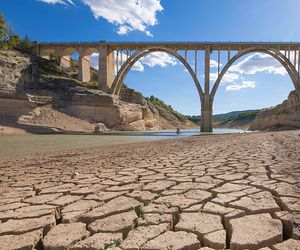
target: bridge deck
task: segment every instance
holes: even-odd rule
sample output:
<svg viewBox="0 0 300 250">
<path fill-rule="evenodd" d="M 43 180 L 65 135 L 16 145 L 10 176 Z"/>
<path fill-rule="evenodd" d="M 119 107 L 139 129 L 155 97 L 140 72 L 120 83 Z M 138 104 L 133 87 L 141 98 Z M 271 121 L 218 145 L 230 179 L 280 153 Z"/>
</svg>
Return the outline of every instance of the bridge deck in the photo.
<svg viewBox="0 0 300 250">
<path fill-rule="evenodd" d="M 279 50 L 295 50 L 300 48 L 300 42 L 107 42 L 110 48 L 116 50 L 133 50 L 156 46 L 161 47 L 165 47 L 176 50 L 204 50 L 208 46 L 213 50 L 239 50 L 247 48 L 251 46 L 258 47 L 273 47 Z M 40 47 L 46 46 L 47 47 L 53 46 L 54 47 L 60 46 L 69 47 L 75 47 L 79 46 L 88 47 L 98 47 L 101 42 L 102 41 L 98 42 L 59 42 L 49 43 L 41 42 L 43 43 L 38 43 Z"/>
</svg>

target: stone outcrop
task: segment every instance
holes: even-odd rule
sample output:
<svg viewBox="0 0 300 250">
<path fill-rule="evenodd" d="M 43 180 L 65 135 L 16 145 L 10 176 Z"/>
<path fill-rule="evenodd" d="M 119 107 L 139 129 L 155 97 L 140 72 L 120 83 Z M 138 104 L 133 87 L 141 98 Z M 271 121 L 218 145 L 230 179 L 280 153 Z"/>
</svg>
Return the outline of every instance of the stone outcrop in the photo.
<svg viewBox="0 0 300 250">
<path fill-rule="evenodd" d="M 71 126 L 71 131 L 92 131 L 95 124 L 104 124 L 108 129 L 117 130 L 152 130 L 176 128 L 188 128 L 197 126 L 176 112 L 155 106 L 145 99 L 142 94 L 125 86 L 122 89 L 119 97 L 113 96 L 98 90 L 85 87 L 81 82 L 72 78 L 75 72 L 57 66 L 55 62 L 41 58 L 35 56 L 14 51 L 6 51 L 0 50 L 0 73 L 1 77 L 0 86 L 0 97 L 1 107 L 7 107 L 0 110 L 0 125 L 4 125 L 8 126 L 18 123 L 35 125 L 35 132 L 37 132 L 37 125 L 49 127 L 53 130 L 60 131 L 69 130 L 65 127 Z M 45 116 L 50 113 L 55 113 L 56 119 L 46 119 Z M 42 107 L 48 105 L 47 113 Z M 45 118 L 41 124 L 41 116 Z M 81 124 L 77 129 L 76 124 Z"/>
<path fill-rule="evenodd" d="M 300 129 L 300 92 L 292 91 L 289 95 L 287 100 L 286 100 L 281 104 L 275 107 L 268 109 L 264 110 L 258 114 L 256 118 L 250 126 L 250 130 L 273 130 L 296 129 Z"/>
</svg>

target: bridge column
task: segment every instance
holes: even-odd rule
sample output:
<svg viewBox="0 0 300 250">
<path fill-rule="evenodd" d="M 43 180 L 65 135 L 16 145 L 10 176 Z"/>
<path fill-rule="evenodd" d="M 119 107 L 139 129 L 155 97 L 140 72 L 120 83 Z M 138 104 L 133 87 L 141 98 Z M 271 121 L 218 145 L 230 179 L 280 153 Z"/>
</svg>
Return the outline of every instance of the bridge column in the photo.
<svg viewBox="0 0 300 250">
<path fill-rule="evenodd" d="M 71 57 L 70 55 L 66 55 L 64 56 L 60 56 L 60 66 L 65 68 L 69 68 L 71 65 L 70 60 L 71 62 Z"/>
<path fill-rule="evenodd" d="M 79 51 L 79 64 L 78 75 L 78 79 L 83 82 L 89 82 L 91 78 L 90 69 L 90 55 L 85 55 L 83 52 Z"/>
<path fill-rule="evenodd" d="M 212 126 L 212 105 L 213 101 L 210 96 L 210 48 L 208 45 L 205 49 L 205 89 L 201 105 L 201 132 L 212 132 L 213 127 Z"/>
<path fill-rule="evenodd" d="M 115 71 L 114 54 L 114 50 L 110 49 L 107 43 L 108 42 L 102 42 L 100 43 L 99 52 L 99 76 L 98 89 L 103 91 L 107 93 L 109 93 L 115 77 Z"/>
<path fill-rule="evenodd" d="M 213 114 L 212 110 L 212 106 L 213 102 L 211 99 L 210 95 L 204 94 L 203 99 L 201 103 L 201 132 L 212 132 L 213 128 L 212 123 L 212 114 Z"/>
<path fill-rule="evenodd" d="M 60 66 L 60 67 L 69 68 L 71 65 L 70 60 L 71 62 L 71 55 L 66 52 L 64 48 L 65 47 L 59 47 L 55 49 L 55 53 L 57 56 L 58 62 Z"/>
</svg>

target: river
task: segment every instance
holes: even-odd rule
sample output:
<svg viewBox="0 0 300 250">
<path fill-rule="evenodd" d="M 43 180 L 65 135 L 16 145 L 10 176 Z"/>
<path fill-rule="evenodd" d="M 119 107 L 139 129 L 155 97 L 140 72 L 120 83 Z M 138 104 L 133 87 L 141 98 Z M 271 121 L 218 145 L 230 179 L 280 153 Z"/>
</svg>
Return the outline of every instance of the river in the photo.
<svg viewBox="0 0 300 250">
<path fill-rule="evenodd" d="M 202 133 L 197 129 L 183 129 L 180 134 L 176 134 L 176 130 L 169 130 L 145 132 L 130 132 L 126 131 L 118 132 L 112 132 L 101 134 L 65 134 L 29 135 L 0 135 L 0 156 L 11 156 L 39 152 L 57 151 L 67 149 L 94 147 L 107 145 L 111 145 L 133 143 L 151 141 L 179 138 L 206 134 L 208 133 Z M 239 133 L 243 130 L 233 129 L 214 129 L 213 134 Z"/>
</svg>

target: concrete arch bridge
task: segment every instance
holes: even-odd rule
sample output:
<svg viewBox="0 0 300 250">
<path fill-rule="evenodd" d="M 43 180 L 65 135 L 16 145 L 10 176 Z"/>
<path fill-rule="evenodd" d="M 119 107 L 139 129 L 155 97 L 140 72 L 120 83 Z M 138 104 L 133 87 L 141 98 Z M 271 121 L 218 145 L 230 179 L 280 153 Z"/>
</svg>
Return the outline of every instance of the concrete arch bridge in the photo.
<svg viewBox="0 0 300 250">
<path fill-rule="evenodd" d="M 287 71 L 293 83 L 296 90 L 300 92 L 300 79 L 299 75 L 300 69 L 300 43 L 215 43 L 181 42 L 137 43 L 133 42 L 129 43 L 111 43 L 104 41 L 93 43 L 36 43 L 35 48 L 35 53 L 42 57 L 48 57 L 52 54 L 58 55 L 61 67 L 70 67 L 70 62 L 71 56 L 74 52 L 78 52 L 79 56 L 79 80 L 87 83 L 90 79 L 90 58 L 93 53 L 99 53 L 99 76 L 98 89 L 115 95 L 119 95 L 121 87 L 128 72 L 139 59 L 153 52 L 164 52 L 177 58 L 186 68 L 190 74 L 196 86 L 201 103 L 201 132 L 212 132 L 212 114 L 214 98 L 222 79 L 232 64 L 242 57 L 250 53 L 258 52 L 270 55 L 280 63 Z M 210 87 L 210 67 L 211 53 L 215 51 L 218 56 L 217 63 L 217 78 L 214 84 Z M 201 85 L 197 76 L 198 60 L 198 52 L 204 52 L 204 83 Z M 192 67 L 188 60 L 188 55 L 192 52 L 195 65 Z M 221 53 L 224 57 L 224 52 L 226 55 L 227 63 L 221 68 Z"/>
</svg>

